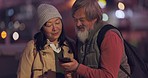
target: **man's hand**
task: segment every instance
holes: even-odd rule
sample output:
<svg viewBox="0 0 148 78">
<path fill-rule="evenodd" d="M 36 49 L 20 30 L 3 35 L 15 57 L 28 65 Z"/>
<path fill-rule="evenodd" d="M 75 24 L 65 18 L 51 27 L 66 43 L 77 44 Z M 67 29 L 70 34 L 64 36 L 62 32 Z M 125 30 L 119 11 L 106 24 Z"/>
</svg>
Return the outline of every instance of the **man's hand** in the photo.
<svg viewBox="0 0 148 78">
<path fill-rule="evenodd" d="M 65 70 L 66 71 L 76 71 L 77 67 L 78 69 L 79 64 L 75 59 L 71 59 L 71 62 L 65 63 L 61 63 L 61 65 Z"/>
</svg>

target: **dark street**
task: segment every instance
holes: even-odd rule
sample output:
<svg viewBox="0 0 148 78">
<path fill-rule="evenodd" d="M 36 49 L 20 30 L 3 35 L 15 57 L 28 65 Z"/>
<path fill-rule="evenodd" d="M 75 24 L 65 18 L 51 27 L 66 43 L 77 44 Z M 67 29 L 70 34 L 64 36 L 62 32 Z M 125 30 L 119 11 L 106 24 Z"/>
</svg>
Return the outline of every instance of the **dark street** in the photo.
<svg viewBox="0 0 148 78">
<path fill-rule="evenodd" d="M 0 58 L 0 78 L 16 78 L 16 74 L 17 70 L 18 62 L 15 57 L 16 56 L 5 56 L 1 55 Z"/>
</svg>

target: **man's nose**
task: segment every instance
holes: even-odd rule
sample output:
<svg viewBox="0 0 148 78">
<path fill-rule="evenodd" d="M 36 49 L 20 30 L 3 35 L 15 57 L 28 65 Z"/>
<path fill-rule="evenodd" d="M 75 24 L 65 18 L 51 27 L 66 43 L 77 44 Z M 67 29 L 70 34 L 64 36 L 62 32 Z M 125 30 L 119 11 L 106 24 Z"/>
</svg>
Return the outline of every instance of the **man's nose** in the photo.
<svg viewBox="0 0 148 78">
<path fill-rule="evenodd" d="M 82 24 L 80 20 L 78 20 L 76 24 L 77 26 L 81 26 Z"/>
</svg>

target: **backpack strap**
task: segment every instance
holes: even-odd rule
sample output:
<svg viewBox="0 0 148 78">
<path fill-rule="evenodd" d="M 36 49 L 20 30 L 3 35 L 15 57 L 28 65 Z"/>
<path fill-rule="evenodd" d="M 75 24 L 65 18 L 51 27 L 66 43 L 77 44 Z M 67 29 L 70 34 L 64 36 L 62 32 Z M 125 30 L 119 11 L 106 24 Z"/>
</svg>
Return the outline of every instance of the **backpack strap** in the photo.
<svg viewBox="0 0 148 78">
<path fill-rule="evenodd" d="M 125 69 L 122 65 L 120 65 L 120 69 L 124 72 L 130 77 L 130 75 Z"/>
<path fill-rule="evenodd" d="M 109 24 L 108 24 L 104 26 L 103 26 L 99 32 L 98 37 L 97 35 L 97 39 L 99 50 L 101 50 L 100 47 L 104 38 L 105 35 L 108 30 L 112 29 L 116 29 L 119 30 L 117 28 Z"/>
<path fill-rule="evenodd" d="M 99 32 L 99 33 L 97 37 L 98 46 L 100 51 L 101 51 L 101 48 L 100 48 L 103 40 L 107 31 L 111 29 L 116 29 L 121 33 L 120 31 L 119 31 L 120 30 L 115 27 L 109 24 L 108 24 L 104 26 L 103 26 Z M 120 65 L 120 69 L 125 72 L 129 77 L 130 75 L 125 69 L 125 67 L 124 69 L 122 65 Z M 122 34 L 121 35 L 122 37 Z"/>
</svg>

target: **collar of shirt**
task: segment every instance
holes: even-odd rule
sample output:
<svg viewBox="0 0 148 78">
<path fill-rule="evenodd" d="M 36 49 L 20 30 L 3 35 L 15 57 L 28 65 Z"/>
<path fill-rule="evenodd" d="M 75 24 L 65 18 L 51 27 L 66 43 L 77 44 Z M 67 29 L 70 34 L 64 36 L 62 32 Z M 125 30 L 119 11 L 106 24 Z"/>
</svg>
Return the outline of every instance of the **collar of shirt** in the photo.
<svg viewBox="0 0 148 78">
<path fill-rule="evenodd" d="M 47 39 L 47 44 L 49 44 L 51 48 L 52 48 L 54 52 L 59 53 L 60 53 L 61 49 L 61 46 L 60 48 L 58 43 L 56 44 L 55 44 L 51 42 Z"/>
</svg>

